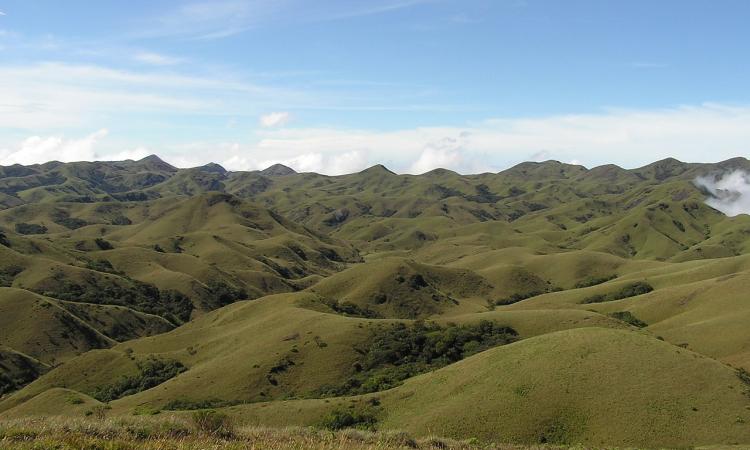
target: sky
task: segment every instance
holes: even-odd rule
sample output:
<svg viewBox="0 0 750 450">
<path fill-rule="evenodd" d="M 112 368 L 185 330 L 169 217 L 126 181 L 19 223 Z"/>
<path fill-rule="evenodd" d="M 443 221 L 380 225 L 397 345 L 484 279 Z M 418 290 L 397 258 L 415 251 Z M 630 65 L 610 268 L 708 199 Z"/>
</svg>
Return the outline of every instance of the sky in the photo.
<svg viewBox="0 0 750 450">
<path fill-rule="evenodd" d="M 231 170 L 255 170 L 280 162 L 297 170 L 334 174 L 355 172 L 380 163 L 399 173 L 421 173 L 441 166 L 464 173 L 498 171 L 523 161 L 557 160 L 591 167 L 611 163 L 632 169 L 669 156 L 692 162 L 716 161 L 750 154 L 750 2 L 743 0 L 195 0 L 182 1 L 0 0 L 0 165 L 61 161 L 137 159 L 154 153 L 180 168 L 216 162 Z"/>
</svg>

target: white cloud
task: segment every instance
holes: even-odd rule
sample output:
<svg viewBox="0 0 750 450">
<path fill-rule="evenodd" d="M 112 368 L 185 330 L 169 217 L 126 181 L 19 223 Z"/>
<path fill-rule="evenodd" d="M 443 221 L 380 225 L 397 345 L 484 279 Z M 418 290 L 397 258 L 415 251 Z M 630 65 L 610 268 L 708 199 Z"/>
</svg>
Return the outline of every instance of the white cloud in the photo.
<svg viewBox="0 0 750 450">
<path fill-rule="evenodd" d="M 97 159 L 97 155 L 94 150 L 95 144 L 109 133 L 105 128 L 80 139 L 68 139 L 58 136 L 45 137 L 33 136 L 25 139 L 17 150 L 0 150 L 0 159 L 3 165 L 18 164 L 26 165 L 54 160 L 63 162 L 84 161 Z"/>
<path fill-rule="evenodd" d="M 237 144 L 229 146 L 233 154 L 222 162 L 223 166 L 230 170 L 261 170 L 278 163 L 290 167 L 299 172 L 311 172 L 324 173 L 330 175 L 341 175 L 360 171 L 366 168 L 369 163 L 366 152 L 356 150 L 339 154 L 309 153 L 304 153 L 286 157 L 275 158 L 257 157 L 262 153 L 250 148 L 243 149 Z"/>
<path fill-rule="evenodd" d="M 268 114 L 267 114 L 260 117 L 259 122 L 262 127 L 268 128 L 280 126 L 285 125 L 291 119 L 290 113 L 286 112 L 273 112 Z"/>
<path fill-rule="evenodd" d="M 161 54 L 152 52 L 147 52 L 146 51 L 137 53 L 132 57 L 135 61 L 151 65 L 158 66 L 167 66 L 179 64 L 185 61 L 184 59 Z"/>
<path fill-rule="evenodd" d="M 534 153 L 527 159 L 530 161 L 538 162 L 542 162 L 550 159 L 550 154 L 548 151 L 544 150 L 540 150 L 540 151 Z"/>
<path fill-rule="evenodd" d="M 109 134 L 108 130 L 102 129 L 80 138 L 69 138 L 62 136 L 32 136 L 25 139 L 12 149 L 0 149 L 0 165 L 7 165 L 18 164 L 27 165 L 52 161 L 69 162 L 102 160 L 106 161 L 139 160 L 153 153 L 147 148 L 142 146 L 130 149 L 118 151 L 113 151 L 101 148 L 102 143 Z"/>
<path fill-rule="evenodd" d="M 740 170 L 736 170 L 731 172 L 712 176 L 700 177 L 695 180 L 696 184 L 704 188 L 712 195 L 706 200 L 706 204 L 718 210 L 731 217 L 741 214 L 750 214 L 750 174 Z"/>
<path fill-rule="evenodd" d="M 447 137 L 434 142 L 428 143 L 415 162 L 409 168 L 409 173 L 420 174 L 438 168 L 452 168 L 457 169 L 464 163 L 460 141 L 454 138 Z"/>
<path fill-rule="evenodd" d="M 366 168 L 368 164 L 368 158 L 366 152 L 356 150 L 341 154 L 329 159 L 325 168 L 322 168 L 321 171 L 330 171 L 331 174 L 346 174 L 360 171 Z"/>
<path fill-rule="evenodd" d="M 106 153 L 105 156 L 106 159 L 111 161 L 134 160 L 140 160 L 154 153 L 147 148 L 142 146 L 140 146 L 132 149 L 114 153 Z M 97 158 L 100 159 L 105 159 L 103 158 Z"/>
</svg>

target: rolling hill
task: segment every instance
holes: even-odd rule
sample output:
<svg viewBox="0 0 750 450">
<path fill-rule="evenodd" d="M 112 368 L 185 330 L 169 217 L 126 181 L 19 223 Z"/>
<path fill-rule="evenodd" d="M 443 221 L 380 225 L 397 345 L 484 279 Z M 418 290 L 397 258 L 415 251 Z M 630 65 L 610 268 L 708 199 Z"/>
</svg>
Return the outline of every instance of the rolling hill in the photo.
<svg viewBox="0 0 750 450">
<path fill-rule="evenodd" d="M 714 164 L 683 163 L 672 158 L 630 170 L 611 165 L 592 168 L 555 162 L 523 163 L 502 172 L 464 175 L 439 168 L 421 175 L 398 175 L 379 165 L 357 173 L 332 177 L 276 165 L 261 171 L 231 172 L 216 164 L 180 170 L 152 155 L 139 161 L 62 163 L 0 167 L 0 420 L 42 415 L 78 418 L 98 412 L 114 418 L 147 412 L 178 418 L 206 408 L 220 409 L 241 424 L 264 426 L 321 426 L 332 417 L 346 417 L 355 426 L 490 442 L 600 446 L 655 447 L 750 444 L 750 345 L 748 287 L 750 280 L 750 216 L 728 217 L 705 203 L 709 193 L 694 182 L 697 178 L 750 169 L 750 160 L 738 158 Z"/>
</svg>

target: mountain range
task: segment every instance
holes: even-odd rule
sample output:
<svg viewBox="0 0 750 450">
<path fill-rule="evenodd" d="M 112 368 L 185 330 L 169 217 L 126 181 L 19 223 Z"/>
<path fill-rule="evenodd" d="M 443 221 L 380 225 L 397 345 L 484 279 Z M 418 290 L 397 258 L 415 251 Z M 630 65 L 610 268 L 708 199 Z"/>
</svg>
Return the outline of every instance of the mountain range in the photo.
<svg viewBox="0 0 750 450">
<path fill-rule="evenodd" d="M 684 163 L 671 158 L 631 170 L 609 165 L 591 168 L 552 161 L 523 163 L 501 172 L 464 175 L 440 168 L 420 175 L 399 175 L 380 165 L 340 177 L 298 172 L 279 164 L 260 171 L 229 171 L 217 164 L 180 170 L 153 155 L 138 161 L 52 163 L 0 167 L 0 420 L 32 416 L 83 417 L 104 406 L 111 417 L 148 414 L 178 415 L 205 408 L 219 409 L 242 423 L 267 426 L 316 425 L 329 416 L 346 413 L 354 425 L 488 442 L 604 446 L 673 447 L 750 443 L 750 300 L 750 215 L 728 216 L 705 202 L 716 194 L 697 181 L 750 171 L 750 161 L 741 157 L 714 164 Z"/>
</svg>

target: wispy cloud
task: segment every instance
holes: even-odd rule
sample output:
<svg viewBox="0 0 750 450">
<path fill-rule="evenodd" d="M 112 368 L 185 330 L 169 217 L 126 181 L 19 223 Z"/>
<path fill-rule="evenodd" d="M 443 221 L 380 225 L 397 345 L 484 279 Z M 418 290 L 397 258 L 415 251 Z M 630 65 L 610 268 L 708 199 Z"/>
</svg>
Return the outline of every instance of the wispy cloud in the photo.
<svg viewBox="0 0 750 450">
<path fill-rule="evenodd" d="M 181 58 L 165 55 L 153 52 L 141 51 L 133 55 L 133 59 L 138 62 L 158 66 L 167 66 L 179 64 L 184 62 L 185 60 Z"/>
<path fill-rule="evenodd" d="M 289 112 L 273 112 L 268 114 L 261 116 L 259 120 L 260 125 L 265 128 L 270 128 L 280 126 L 285 124 L 289 121 L 291 116 Z"/>
<path fill-rule="evenodd" d="M 171 37 L 195 40 L 209 40 L 231 37 L 255 28 L 266 27 L 280 23 L 302 23 L 335 21 L 388 13 L 436 1 L 434 0 L 381 0 L 330 2 L 310 2 L 303 0 L 274 1 L 270 0 L 219 0 L 215 1 L 197 1 L 183 4 L 176 8 L 166 11 L 159 16 L 146 21 L 139 28 L 147 27 L 134 33 L 132 37 L 140 38 Z"/>
<path fill-rule="evenodd" d="M 214 39 L 228 37 L 246 31 L 266 16 L 269 6 L 260 2 L 236 0 L 225 1 L 199 2 L 186 4 L 159 19 L 162 31 L 166 34 L 172 33 L 199 39 Z"/>
<path fill-rule="evenodd" d="M 309 82 L 304 88 L 288 87 L 272 77 L 263 77 L 262 83 L 228 71 L 207 70 L 201 75 L 188 72 L 184 66 L 168 65 L 158 57 L 148 56 L 152 67 L 127 70 L 100 65 L 46 62 L 29 65 L 0 66 L 0 121 L 5 127 L 27 129 L 39 132 L 63 127 L 89 124 L 93 127 L 112 126 L 113 122 L 122 124 L 142 113 L 162 113 L 164 118 L 192 114 L 255 118 L 267 111 L 277 111 L 277 115 L 265 120 L 275 119 L 277 125 L 284 123 L 291 117 L 290 111 L 308 110 L 327 111 L 441 111 L 456 105 L 440 105 L 415 102 L 428 99 L 423 95 L 400 86 L 382 85 L 363 90 L 357 85 L 318 85 Z"/>
<path fill-rule="evenodd" d="M 123 117 L 128 114 L 159 112 L 170 114 L 253 114 L 255 108 L 266 108 L 279 103 L 305 103 L 311 101 L 305 93 L 233 79 L 184 75 L 169 72 L 129 71 L 93 65 L 75 65 L 60 63 L 41 63 L 29 66 L 0 67 L 0 121 L 4 127 L 38 130 L 100 123 L 108 117 Z"/>
</svg>

